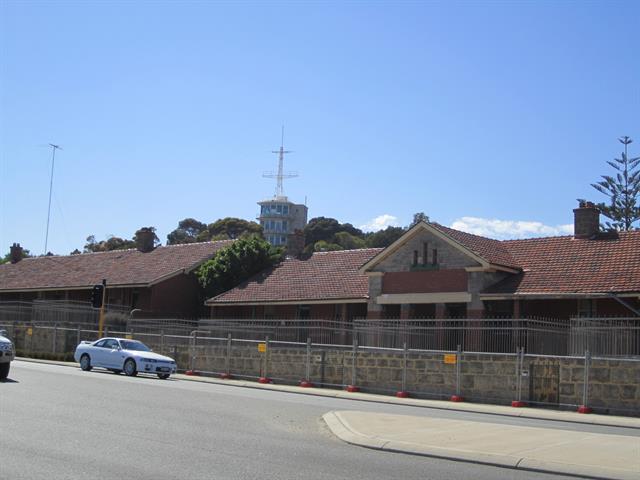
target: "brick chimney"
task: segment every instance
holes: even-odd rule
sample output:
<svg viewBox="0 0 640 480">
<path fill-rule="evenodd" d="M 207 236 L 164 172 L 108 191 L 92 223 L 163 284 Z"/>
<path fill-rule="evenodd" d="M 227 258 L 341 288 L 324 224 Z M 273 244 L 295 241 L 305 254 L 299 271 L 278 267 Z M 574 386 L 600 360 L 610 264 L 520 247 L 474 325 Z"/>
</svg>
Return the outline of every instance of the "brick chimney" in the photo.
<svg viewBox="0 0 640 480">
<path fill-rule="evenodd" d="M 19 243 L 14 243 L 10 248 L 10 260 L 11 264 L 13 264 L 17 263 L 22 260 L 23 250 Z"/>
<path fill-rule="evenodd" d="M 579 203 L 579 207 L 573 210 L 574 214 L 574 238 L 579 239 L 587 239 L 592 238 L 599 233 L 599 215 L 600 213 L 597 207 L 591 202 L 580 200 Z"/>
<path fill-rule="evenodd" d="M 153 251 L 155 247 L 156 234 L 152 228 L 144 227 L 137 231 L 135 236 L 136 246 L 139 251 L 145 253 Z"/>
<path fill-rule="evenodd" d="M 287 240 L 286 255 L 293 257 L 299 257 L 303 252 L 305 245 L 305 236 L 302 230 L 296 229 L 293 233 L 289 234 Z"/>
</svg>

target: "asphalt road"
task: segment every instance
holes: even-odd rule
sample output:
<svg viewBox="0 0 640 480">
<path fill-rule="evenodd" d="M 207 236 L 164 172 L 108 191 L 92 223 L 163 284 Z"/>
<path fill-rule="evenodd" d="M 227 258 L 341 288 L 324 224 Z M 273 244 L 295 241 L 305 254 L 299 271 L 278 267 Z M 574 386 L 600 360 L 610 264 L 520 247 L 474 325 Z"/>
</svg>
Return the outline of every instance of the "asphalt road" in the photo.
<svg viewBox="0 0 640 480">
<path fill-rule="evenodd" d="M 330 433 L 320 417 L 330 410 L 361 410 L 580 430 L 638 436 L 638 430 L 622 429 L 388 405 L 177 380 L 162 381 L 154 377 L 127 377 L 99 371 L 86 372 L 73 368 L 15 361 L 12 365 L 10 380 L 0 384 L 0 479 L 170 479 L 396 479 L 557 479 L 565 477 L 371 450 L 343 443 Z"/>
</svg>

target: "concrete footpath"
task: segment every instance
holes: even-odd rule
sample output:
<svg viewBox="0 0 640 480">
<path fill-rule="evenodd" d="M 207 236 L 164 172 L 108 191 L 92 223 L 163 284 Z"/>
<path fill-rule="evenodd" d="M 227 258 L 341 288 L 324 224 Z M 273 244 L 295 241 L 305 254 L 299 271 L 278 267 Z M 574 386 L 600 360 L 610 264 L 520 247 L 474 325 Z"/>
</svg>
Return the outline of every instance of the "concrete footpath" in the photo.
<svg viewBox="0 0 640 480">
<path fill-rule="evenodd" d="M 364 447 L 387 451 L 406 453 L 520 469 L 593 478 L 640 480 L 640 437 L 592 433 L 457 420 L 351 411 L 335 411 L 325 414 L 323 418 L 333 433 L 345 442 Z"/>
</svg>

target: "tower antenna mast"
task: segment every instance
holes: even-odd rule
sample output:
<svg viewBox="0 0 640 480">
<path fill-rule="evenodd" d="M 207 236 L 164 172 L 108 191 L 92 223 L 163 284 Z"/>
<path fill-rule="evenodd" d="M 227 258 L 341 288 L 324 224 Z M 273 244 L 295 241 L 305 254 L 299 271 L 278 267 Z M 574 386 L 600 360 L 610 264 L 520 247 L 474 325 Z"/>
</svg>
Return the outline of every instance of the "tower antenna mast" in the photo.
<svg viewBox="0 0 640 480">
<path fill-rule="evenodd" d="M 52 193 L 53 178 L 55 161 L 55 156 L 56 150 L 62 150 L 61 146 L 50 143 L 49 145 L 52 147 L 52 159 L 50 181 L 50 185 L 48 207 L 48 212 L 47 219 L 46 232 L 44 252 L 45 256 L 47 254 L 48 240 L 49 229 L 50 219 L 50 213 Z"/>
<path fill-rule="evenodd" d="M 283 180 L 285 179 L 298 177 L 298 172 L 291 172 L 283 173 L 284 154 L 292 153 L 292 151 L 284 150 L 284 124 L 282 127 L 281 146 L 278 151 L 272 151 L 272 153 L 278 154 L 278 169 L 277 173 L 273 172 L 267 172 L 263 173 L 263 178 L 274 178 L 277 180 L 277 184 L 275 196 L 280 197 L 284 196 L 283 187 Z"/>
</svg>

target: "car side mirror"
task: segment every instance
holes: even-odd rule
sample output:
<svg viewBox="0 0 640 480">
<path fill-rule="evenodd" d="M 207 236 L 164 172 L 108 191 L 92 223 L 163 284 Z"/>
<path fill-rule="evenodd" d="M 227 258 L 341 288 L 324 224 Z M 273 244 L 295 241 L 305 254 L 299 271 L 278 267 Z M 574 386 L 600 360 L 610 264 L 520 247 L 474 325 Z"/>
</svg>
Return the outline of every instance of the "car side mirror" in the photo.
<svg viewBox="0 0 640 480">
<path fill-rule="evenodd" d="M 0 336 L 4 336 L 7 337 L 8 335 L 8 334 L 7 330 L 3 329 L 0 329 Z"/>
</svg>

